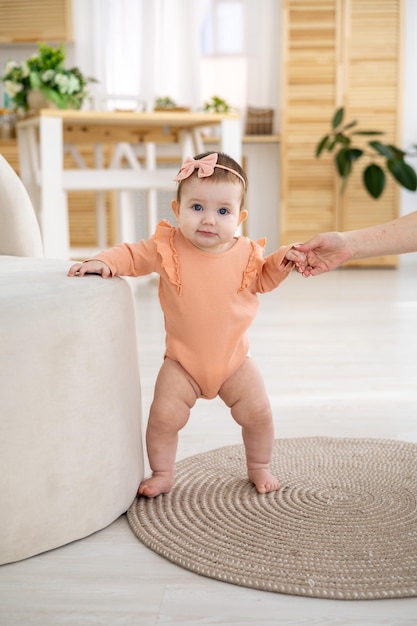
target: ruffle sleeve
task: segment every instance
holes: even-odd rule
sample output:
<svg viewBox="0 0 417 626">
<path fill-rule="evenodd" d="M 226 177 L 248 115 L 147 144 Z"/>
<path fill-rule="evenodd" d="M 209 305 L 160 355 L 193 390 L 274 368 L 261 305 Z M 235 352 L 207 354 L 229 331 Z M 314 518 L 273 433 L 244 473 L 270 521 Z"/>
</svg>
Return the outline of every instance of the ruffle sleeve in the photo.
<svg viewBox="0 0 417 626">
<path fill-rule="evenodd" d="M 249 240 L 251 250 L 246 268 L 244 270 L 242 278 L 242 282 L 238 292 L 239 293 L 247 289 L 250 285 L 262 271 L 263 266 L 265 261 L 263 256 L 266 243 L 266 238 L 256 241 Z"/>
<path fill-rule="evenodd" d="M 183 285 L 182 285 L 178 255 L 174 242 L 175 233 L 177 229 L 169 224 L 168 220 L 162 220 L 157 227 L 154 235 L 157 251 L 161 258 L 161 266 L 165 271 L 170 282 L 175 285 L 179 294 L 181 294 Z"/>
</svg>

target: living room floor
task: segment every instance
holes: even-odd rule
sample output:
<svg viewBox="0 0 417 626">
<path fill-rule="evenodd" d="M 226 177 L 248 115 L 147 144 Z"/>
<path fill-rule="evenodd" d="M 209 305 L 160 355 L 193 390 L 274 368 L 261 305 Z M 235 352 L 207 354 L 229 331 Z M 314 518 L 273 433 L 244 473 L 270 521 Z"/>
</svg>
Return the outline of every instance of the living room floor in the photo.
<svg viewBox="0 0 417 626">
<path fill-rule="evenodd" d="M 342 269 L 319 277 L 305 279 L 294 273 L 278 290 L 261 296 L 260 312 L 250 332 L 252 354 L 263 372 L 275 416 L 276 438 L 316 436 L 388 438 L 417 442 L 417 255 L 409 255 L 398 269 Z M 188 625 L 275 626 L 281 624 L 398 626 L 417 623 L 417 598 L 367 601 L 335 601 L 276 594 L 236 586 L 200 576 L 174 565 L 139 543 L 123 515 L 107 528 L 89 537 L 52 551 L 0 568 L 0 626 L 110 625 L 152 626 L 157 624 Z M 163 319 L 159 309 L 156 280 L 147 278 L 132 281 L 137 304 L 139 343 L 144 415 L 148 410 L 164 347 Z M 199 400 L 186 427 L 180 434 L 178 459 L 214 448 L 241 443 L 240 431 L 221 402 Z"/>
</svg>

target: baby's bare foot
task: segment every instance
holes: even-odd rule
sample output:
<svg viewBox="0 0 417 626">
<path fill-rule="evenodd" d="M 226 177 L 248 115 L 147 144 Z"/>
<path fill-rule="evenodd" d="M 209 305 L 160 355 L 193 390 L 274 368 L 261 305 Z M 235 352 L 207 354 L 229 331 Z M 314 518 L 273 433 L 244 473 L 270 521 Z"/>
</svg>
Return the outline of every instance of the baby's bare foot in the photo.
<svg viewBox="0 0 417 626">
<path fill-rule="evenodd" d="M 172 488 L 174 484 L 174 478 L 173 474 L 166 472 L 154 472 L 151 477 L 148 478 L 141 482 L 138 489 L 138 495 L 142 495 L 151 498 L 155 497 L 160 494 L 169 492 Z"/>
<path fill-rule="evenodd" d="M 258 468 L 260 469 L 248 469 L 248 475 L 249 479 L 255 486 L 259 494 L 260 493 L 267 493 L 278 490 L 280 488 L 280 484 L 278 480 L 270 473 L 268 469 Z"/>
</svg>

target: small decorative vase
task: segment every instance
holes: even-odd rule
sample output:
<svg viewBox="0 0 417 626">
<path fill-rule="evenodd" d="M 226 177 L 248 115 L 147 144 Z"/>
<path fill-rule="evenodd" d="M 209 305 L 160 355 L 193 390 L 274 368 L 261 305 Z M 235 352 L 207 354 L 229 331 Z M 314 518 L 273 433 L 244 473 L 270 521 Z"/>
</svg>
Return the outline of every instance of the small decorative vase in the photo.
<svg viewBox="0 0 417 626">
<path fill-rule="evenodd" d="M 55 103 L 47 99 L 41 90 L 35 89 L 28 92 L 27 101 L 29 108 L 30 112 L 37 112 L 43 109 L 54 109 L 58 108 Z"/>
</svg>

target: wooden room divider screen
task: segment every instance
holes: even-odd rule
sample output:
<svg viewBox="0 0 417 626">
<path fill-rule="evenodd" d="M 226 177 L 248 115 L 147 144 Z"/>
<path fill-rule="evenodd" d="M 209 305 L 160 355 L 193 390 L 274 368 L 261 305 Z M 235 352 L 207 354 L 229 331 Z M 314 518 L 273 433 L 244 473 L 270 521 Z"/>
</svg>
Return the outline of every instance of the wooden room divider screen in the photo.
<svg viewBox="0 0 417 626">
<path fill-rule="evenodd" d="M 345 107 L 346 121 L 359 120 L 358 128 L 385 131 L 380 141 L 401 146 L 401 65 L 403 0 L 385 0 L 378 2 L 371 0 L 283 0 L 282 31 L 281 140 L 281 168 L 280 243 L 304 240 L 322 231 L 354 229 L 395 218 L 398 214 L 399 188 L 390 179 L 382 196 L 376 201 L 365 192 L 360 176 L 364 165 L 359 161 L 344 193 L 340 194 L 340 181 L 335 172 L 332 155 L 326 153 L 316 160 L 315 149 L 318 142 L 330 129 L 330 122 L 337 108 L 341 106 Z M 354 263 L 364 265 L 396 266 L 397 257 L 381 257 Z"/>
<path fill-rule="evenodd" d="M 0 0 L 0 43 L 51 42 L 58 42 L 71 41 L 73 36 L 72 0 Z"/>
</svg>

